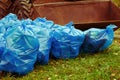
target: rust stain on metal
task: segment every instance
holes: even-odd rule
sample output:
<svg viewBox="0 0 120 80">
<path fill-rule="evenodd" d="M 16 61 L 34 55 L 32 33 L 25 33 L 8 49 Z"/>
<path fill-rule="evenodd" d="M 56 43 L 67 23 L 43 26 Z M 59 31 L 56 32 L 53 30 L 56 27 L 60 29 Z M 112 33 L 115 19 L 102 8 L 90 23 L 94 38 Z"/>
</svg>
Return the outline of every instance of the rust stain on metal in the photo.
<svg viewBox="0 0 120 80">
<path fill-rule="evenodd" d="M 41 4 L 34 4 L 34 7 L 39 15 L 39 17 L 45 17 L 50 20 L 53 20 L 55 23 L 63 25 L 69 22 L 69 21 L 73 21 L 75 23 L 76 27 L 77 28 L 82 29 L 84 29 L 82 30 L 87 29 L 91 27 L 94 27 L 105 28 L 106 25 L 111 24 L 117 24 L 115 25 L 120 26 L 120 9 L 116 6 L 109 0 L 102 1 L 100 0 L 95 0 L 93 1 L 81 1 L 69 2 L 65 1 L 61 2 L 53 2 L 49 3 L 51 2 L 46 3 L 48 2 Z"/>
<path fill-rule="evenodd" d="M 19 19 L 24 18 L 29 18 L 34 19 L 38 17 L 45 17 L 49 20 L 51 20 L 58 24 L 64 25 L 65 24 L 71 21 L 73 21 L 76 28 L 80 29 L 85 30 L 89 28 L 94 27 L 104 28 L 109 24 L 117 24 L 115 25 L 120 26 L 120 8 L 119 8 L 110 1 L 112 0 L 87 0 L 83 1 L 77 0 L 1 0 L 0 3 L 0 18 L 4 17 L 6 15 L 11 12 L 16 14 L 19 18 Z"/>
<path fill-rule="evenodd" d="M 49 3 L 56 2 L 61 2 L 66 0 L 35 0 L 34 3 L 37 4 Z"/>
</svg>

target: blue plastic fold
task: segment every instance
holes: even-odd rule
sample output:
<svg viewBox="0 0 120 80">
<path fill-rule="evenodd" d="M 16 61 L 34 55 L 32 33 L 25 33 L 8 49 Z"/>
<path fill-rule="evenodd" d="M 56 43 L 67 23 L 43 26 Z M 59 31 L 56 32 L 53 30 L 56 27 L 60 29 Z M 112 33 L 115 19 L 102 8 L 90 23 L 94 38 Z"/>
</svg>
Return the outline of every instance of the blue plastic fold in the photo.
<svg viewBox="0 0 120 80">
<path fill-rule="evenodd" d="M 8 28 L 14 27 L 14 25 L 18 25 L 19 23 L 20 22 L 15 14 L 9 13 L 11 14 L 9 14 L 0 20 L 0 33 L 5 33 L 6 32 Z"/>
<path fill-rule="evenodd" d="M 83 32 L 74 28 L 70 22 L 69 24 L 65 25 L 67 26 L 56 25 L 58 24 L 54 25 L 53 30 L 54 30 L 53 35 L 52 51 L 52 55 L 56 58 L 64 58 L 62 59 L 70 58 L 74 58 L 78 56 L 79 52 L 79 51 L 84 40 L 84 36 Z"/>
<path fill-rule="evenodd" d="M 83 31 L 79 30 L 74 28 L 73 23 L 74 22 L 71 22 L 63 26 L 62 25 L 54 24 L 54 22 L 46 19 L 47 18 L 39 18 L 39 17 L 34 20 L 29 19 L 18 20 L 17 16 L 14 14 L 10 13 L 5 17 L 0 20 L 0 71 L 4 71 L 21 74 L 23 75 L 28 73 L 32 71 L 34 68 L 34 66 L 35 62 L 39 62 L 38 63 L 43 65 L 48 64 L 50 58 L 51 58 L 50 54 L 51 55 L 56 58 L 60 58 L 65 59 L 70 58 L 74 58 L 78 56 L 80 52 L 81 51 L 85 53 L 95 53 L 106 49 L 112 44 L 114 37 L 114 30 L 112 30 L 118 26 L 112 24 L 107 26 L 106 29 L 91 28 L 87 30 Z"/>
<path fill-rule="evenodd" d="M 104 29 L 92 28 L 85 31 L 84 30 L 85 37 L 84 42 L 82 46 L 82 51 L 86 53 L 96 53 L 96 52 L 104 50 L 109 47 L 112 43 L 114 37 L 114 33 L 113 29 L 117 26 L 110 24 L 112 25 L 109 25 L 105 28 L 107 29 Z"/>
<path fill-rule="evenodd" d="M 43 21 L 41 26 L 41 24 L 37 25 L 39 24 L 32 26 L 33 25 L 29 26 L 33 28 L 32 29 L 35 34 L 35 35 L 38 39 L 40 44 L 39 51 L 37 57 L 37 61 L 38 63 L 43 65 L 48 64 L 49 60 L 50 50 L 51 50 L 52 36 L 52 30 L 48 28 L 49 24 L 47 25 L 46 21 L 44 25 L 44 21 Z M 40 23 L 42 22 L 39 22 L 40 20 L 37 22 Z M 45 26 L 46 24 L 46 28 Z"/>
<path fill-rule="evenodd" d="M 0 71 L 14 72 L 20 74 L 26 74 L 31 71 L 32 71 L 34 67 L 34 63 L 36 62 L 37 55 L 39 47 L 39 43 L 37 38 L 35 36 L 31 29 L 21 25 L 18 26 L 14 27 L 13 27 L 8 30 L 5 34 L 4 37 L 5 35 L 6 46 L 2 48 L 5 48 L 3 49 L 5 50 L 1 51 L 0 60 Z"/>
<path fill-rule="evenodd" d="M 38 27 L 48 28 L 52 28 L 54 24 L 54 22 L 46 19 L 47 18 L 41 18 L 39 17 L 37 18 L 33 21 L 35 25 L 40 26 Z"/>
</svg>

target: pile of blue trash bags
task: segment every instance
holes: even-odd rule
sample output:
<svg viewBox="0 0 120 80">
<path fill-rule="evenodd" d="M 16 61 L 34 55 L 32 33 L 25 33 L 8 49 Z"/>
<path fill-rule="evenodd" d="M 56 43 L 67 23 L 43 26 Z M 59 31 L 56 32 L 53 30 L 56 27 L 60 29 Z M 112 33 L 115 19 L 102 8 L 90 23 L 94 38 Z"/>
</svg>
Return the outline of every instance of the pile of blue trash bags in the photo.
<svg viewBox="0 0 120 80">
<path fill-rule="evenodd" d="M 114 30 L 113 30 L 116 26 L 111 24 L 107 26 L 106 25 L 106 29 L 101 29 L 93 28 L 83 31 L 79 30 L 74 27 L 72 22 L 69 23 L 63 26 L 58 24 L 56 24 L 52 21 L 48 20 L 45 18 L 37 18 L 34 20 L 29 19 L 25 19 L 19 20 L 15 14 L 9 13 L 11 14 L 9 14 L 0 20 L 0 71 L 4 71 L 13 73 L 17 73 L 21 75 L 24 75 L 30 72 L 34 69 L 34 64 L 37 63 L 38 63 L 42 65 L 48 64 L 49 60 L 51 57 L 49 56 L 53 56 L 55 58 L 59 59 L 76 58 L 81 52 L 88 53 L 94 53 L 105 50 L 107 48 L 111 45 L 114 37 Z"/>
</svg>

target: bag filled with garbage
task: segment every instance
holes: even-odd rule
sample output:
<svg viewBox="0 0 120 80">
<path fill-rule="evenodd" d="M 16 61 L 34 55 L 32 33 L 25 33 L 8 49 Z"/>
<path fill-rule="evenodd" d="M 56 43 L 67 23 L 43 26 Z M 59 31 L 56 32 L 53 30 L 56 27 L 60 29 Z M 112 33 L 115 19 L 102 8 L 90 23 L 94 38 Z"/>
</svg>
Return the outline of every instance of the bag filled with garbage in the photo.
<svg viewBox="0 0 120 80">
<path fill-rule="evenodd" d="M 84 35 L 82 31 L 74 28 L 74 25 L 73 27 L 71 22 L 69 23 L 68 24 L 64 26 L 59 25 L 55 24 L 57 25 L 54 25 L 53 30 L 54 30 L 53 35 L 52 50 L 52 53 L 53 57 L 58 58 L 64 58 L 62 59 L 70 58 L 74 58 L 78 56 L 79 52 L 79 51 L 84 40 Z"/>
<path fill-rule="evenodd" d="M 1 54 L 0 52 L 0 71 L 5 71 L 15 73 L 22 74 L 22 75 L 26 74 L 31 71 L 32 71 L 34 67 L 34 63 L 36 62 L 38 50 L 39 48 L 39 42 L 38 40 L 31 29 L 32 28 L 27 28 L 24 24 L 24 27 L 21 22 L 21 25 L 14 27 L 11 28 L 7 30 L 7 31 L 4 35 L 0 36 L 2 39 L 3 37 L 4 44 L 0 42 L 3 46 L 0 46 L 1 47 L 0 50 Z M 4 49 L 1 49 L 2 48 Z"/>
<path fill-rule="evenodd" d="M 114 36 L 114 30 L 113 30 L 116 26 L 111 24 L 107 26 L 106 29 L 91 28 L 85 31 L 84 32 L 85 36 L 84 43 L 82 45 L 82 51 L 86 53 L 96 53 L 96 52 L 104 50 L 109 47 L 112 43 Z"/>
<path fill-rule="evenodd" d="M 35 25 L 29 25 L 29 27 L 31 27 L 33 31 L 35 34 L 35 35 L 38 39 L 40 44 L 39 51 L 37 57 L 37 61 L 38 63 L 43 65 L 48 64 L 49 60 L 50 50 L 51 50 L 52 36 L 52 30 L 49 28 L 52 27 L 53 23 L 53 22 L 45 20 L 47 19 L 41 18 L 37 18 L 34 22 L 33 20 L 34 24 Z"/>
<path fill-rule="evenodd" d="M 19 23 L 19 21 L 16 15 L 11 13 L 9 13 L 9 14 L 0 20 L 0 33 L 5 33 L 6 32 L 8 28 L 14 27 L 14 25 L 18 25 Z"/>
<path fill-rule="evenodd" d="M 52 28 L 54 24 L 54 22 L 46 19 L 47 18 L 41 18 L 40 17 L 36 18 L 33 22 L 35 26 L 36 25 L 43 28 Z"/>
</svg>

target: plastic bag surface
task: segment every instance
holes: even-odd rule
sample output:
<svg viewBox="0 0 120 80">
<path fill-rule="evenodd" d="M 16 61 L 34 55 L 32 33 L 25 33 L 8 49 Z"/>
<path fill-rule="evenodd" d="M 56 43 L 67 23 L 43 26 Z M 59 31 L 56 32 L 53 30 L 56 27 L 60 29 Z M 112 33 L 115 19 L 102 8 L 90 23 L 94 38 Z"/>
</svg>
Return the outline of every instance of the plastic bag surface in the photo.
<svg viewBox="0 0 120 80">
<path fill-rule="evenodd" d="M 104 50 L 109 47 L 112 43 L 114 37 L 114 33 L 113 29 L 117 26 L 110 24 L 112 25 L 108 25 L 106 28 L 106 29 L 91 28 L 85 31 L 84 30 L 85 37 L 84 42 L 82 46 L 82 51 L 86 53 L 96 53 L 96 52 Z"/>
<path fill-rule="evenodd" d="M 64 26 L 58 25 L 56 24 L 55 26 L 54 24 L 53 31 L 54 29 L 53 36 L 52 51 L 52 55 L 56 58 L 64 58 L 62 59 L 70 58 L 74 58 L 78 56 L 79 52 L 79 51 L 84 40 L 84 36 L 83 32 L 79 30 L 74 28 L 74 26 L 72 26 L 72 23 L 70 23 Z"/>
<path fill-rule="evenodd" d="M 37 61 L 38 63 L 43 65 L 48 64 L 49 60 L 50 50 L 51 50 L 52 36 L 52 30 L 49 28 L 52 27 L 53 23 L 46 20 L 47 19 L 41 18 L 37 18 L 35 21 L 37 22 L 34 22 L 34 25 L 29 25 L 32 29 L 34 31 L 35 35 L 38 39 L 40 44 L 41 44 L 39 48 L 39 51 L 37 57 Z"/>
<path fill-rule="evenodd" d="M 0 33 L 5 33 L 6 32 L 8 28 L 14 27 L 14 25 L 18 25 L 19 23 L 20 22 L 15 14 L 9 13 L 9 14 L 0 20 Z"/>
<path fill-rule="evenodd" d="M 5 39 L 6 43 L 4 49 L 1 53 L 0 58 L 0 71 L 14 72 L 20 74 L 26 74 L 31 71 L 32 71 L 34 67 L 34 63 L 36 62 L 37 55 L 39 47 L 39 43 L 37 38 L 36 38 L 34 34 L 31 30 L 31 29 L 26 27 L 21 24 L 21 25 L 18 26 L 17 24 L 17 27 L 13 27 L 8 30 L 4 36 L 5 36 Z"/>
<path fill-rule="evenodd" d="M 37 18 L 33 21 L 35 25 L 36 25 L 43 28 L 52 28 L 54 24 L 54 22 L 46 19 L 47 18 L 41 18 L 39 17 Z"/>
</svg>

